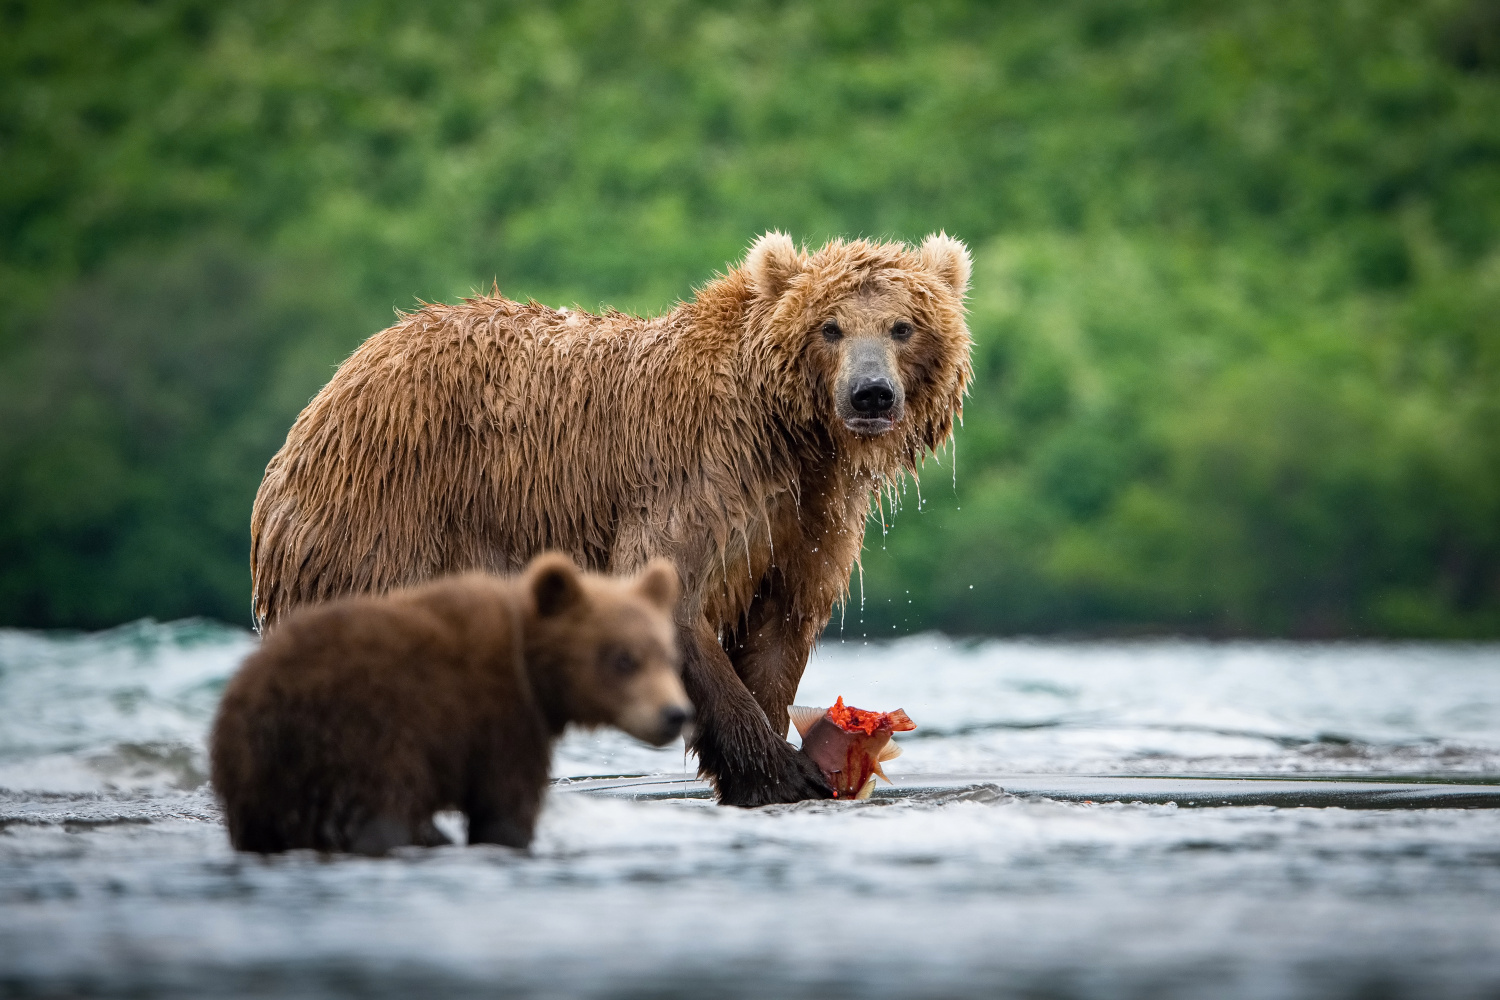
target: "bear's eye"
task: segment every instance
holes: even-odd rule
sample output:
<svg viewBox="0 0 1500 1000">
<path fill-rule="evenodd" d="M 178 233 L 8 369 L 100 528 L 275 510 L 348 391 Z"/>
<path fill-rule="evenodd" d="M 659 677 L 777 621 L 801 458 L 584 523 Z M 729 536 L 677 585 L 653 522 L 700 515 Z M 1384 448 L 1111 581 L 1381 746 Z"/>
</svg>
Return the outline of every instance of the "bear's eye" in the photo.
<svg viewBox="0 0 1500 1000">
<path fill-rule="evenodd" d="M 608 669 L 620 676 L 629 676 L 638 670 L 638 664 L 634 657 L 627 651 L 622 649 L 612 649 L 605 652 L 603 658 Z"/>
<path fill-rule="evenodd" d="M 843 335 L 842 331 L 838 323 L 834 320 L 830 319 L 825 321 L 822 325 L 821 330 L 823 337 L 830 342 L 835 342 L 841 339 Z"/>
<path fill-rule="evenodd" d="M 914 329 L 910 322 L 902 320 L 895 323 L 892 328 L 891 334 L 893 338 L 899 341 L 903 341 L 908 339 L 912 336 Z"/>
</svg>

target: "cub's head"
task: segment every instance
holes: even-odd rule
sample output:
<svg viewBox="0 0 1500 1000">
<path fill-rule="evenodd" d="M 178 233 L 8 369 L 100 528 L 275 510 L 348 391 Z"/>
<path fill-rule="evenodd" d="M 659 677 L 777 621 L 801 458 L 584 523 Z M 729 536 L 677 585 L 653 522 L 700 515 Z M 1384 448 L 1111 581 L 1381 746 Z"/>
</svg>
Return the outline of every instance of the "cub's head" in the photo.
<svg viewBox="0 0 1500 1000">
<path fill-rule="evenodd" d="M 794 416 L 826 425 L 839 448 L 869 467 L 889 472 L 892 463 L 908 467 L 925 452 L 938 448 L 950 435 L 970 373 L 970 338 L 963 307 L 971 270 L 969 254 L 961 242 L 939 232 L 919 245 L 834 240 L 813 253 L 798 249 L 784 233 L 768 233 L 754 243 L 742 267 L 750 300 L 747 318 L 753 330 L 768 343 L 778 391 L 793 397 Z"/>
<path fill-rule="evenodd" d="M 663 745 L 675 739 L 692 717 L 692 707 L 682 686 L 672 613 L 679 595 L 679 577 L 670 561 L 656 559 L 635 577 L 620 579 L 580 571 L 568 557 L 553 553 L 535 557 L 523 573 L 523 585 L 528 604 L 523 623 L 529 676 L 553 724 L 613 725 L 650 744 Z"/>
</svg>

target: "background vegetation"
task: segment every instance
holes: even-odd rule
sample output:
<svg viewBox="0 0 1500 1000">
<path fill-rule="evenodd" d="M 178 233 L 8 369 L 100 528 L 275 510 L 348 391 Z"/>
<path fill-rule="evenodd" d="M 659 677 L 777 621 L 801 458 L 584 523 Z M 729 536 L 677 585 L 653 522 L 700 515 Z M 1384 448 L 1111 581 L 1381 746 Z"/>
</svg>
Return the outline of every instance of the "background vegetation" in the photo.
<svg viewBox="0 0 1500 1000">
<path fill-rule="evenodd" d="M 0 624 L 97 627 L 144 614 L 248 620 L 247 513 L 263 467 L 299 409 L 355 344 L 419 299 L 453 299 L 481 286 L 552 303 L 662 310 L 772 226 L 815 244 L 836 233 L 916 238 L 943 227 L 973 247 L 977 378 L 953 458 L 945 453 L 875 526 L 843 628 L 874 635 L 934 626 L 962 632 L 1167 630 L 1250 635 L 1500 636 L 1500 4 L 1492 0 L 1335 0 L 1331 3 L 1015 0 L 1002 4 L 836 2 L 408 3 L 331 0 L 51 3 L 3 0 L 0 32 Z"/>
</svg>

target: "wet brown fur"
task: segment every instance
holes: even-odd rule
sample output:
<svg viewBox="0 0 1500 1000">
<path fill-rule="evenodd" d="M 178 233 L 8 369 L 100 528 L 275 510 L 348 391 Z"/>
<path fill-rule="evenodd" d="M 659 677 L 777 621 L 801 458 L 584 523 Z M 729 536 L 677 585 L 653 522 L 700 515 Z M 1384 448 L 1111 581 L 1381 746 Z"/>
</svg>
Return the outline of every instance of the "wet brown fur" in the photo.
<svg viewBox="0 0 1500 1000">
<path fill-rule="evenodd" d="M 529 844 L 547 782 L 552 741 L 567 724 L 621 724 L 654 743 L 676 738 L 687 702 L 680 683 L 671 613 L 679 594 L 674 570 L 666 561 L 654 563 L 638 579 L 622 581 L 580 572 L 562 555 L 543 555 L 520 579 L 470 573 L 375 597 L 345 598 L 294 612 L 250 655 L 227 687 L 211 737 L 211 777 L 235 848 L 266 853 L 302 848 L 379 854 L 397 846 L 447 843 L 431 820 L 438 810 L 459 809 L 468 815 L 470 843 Z M 660 721 L 670 708 L 677 708 L 676 725 Z"/>
<path fill-rule="evenodd" d="M 812 253 L 776 232 L 759 239 L 743 262 L 664 315 L 646 319 L 611 311 L 598 315 L 487 296 L 420 309 L 361 345 L 302 413 L 260 485 L 252 520 L 254 610 L 261 627 L 272 628 L 293 607 L 353 593 L 379 592 L 459 569 L 511 570 L 540 549 L 560 548 L 591 569 L 628 573 L 655 555 L 672 559 L 683 578 L 684 596 L 678 610 L 686 682 L 701 722 L 693 749 L 724 802 L 744 805 L 828 795 L 819 771 L 785 742 L 787 711 L 812 646 L 847 588 L 872 499 L 949 439 L 968 380 L 970 340 L 963 313 L 970 261 L 961 243 L 938 234 L 917 247 L 867 241 L 833 241 Z M 893 430 L 873 438 L 854 433 L 838 415 L 842 349 L 819 332 L 831 316 L 851 335 L 887 339 L 895 316 L 914 324 L 910 340 L 886 344 L 902 385 L 902 410 Z"/>
</svg>

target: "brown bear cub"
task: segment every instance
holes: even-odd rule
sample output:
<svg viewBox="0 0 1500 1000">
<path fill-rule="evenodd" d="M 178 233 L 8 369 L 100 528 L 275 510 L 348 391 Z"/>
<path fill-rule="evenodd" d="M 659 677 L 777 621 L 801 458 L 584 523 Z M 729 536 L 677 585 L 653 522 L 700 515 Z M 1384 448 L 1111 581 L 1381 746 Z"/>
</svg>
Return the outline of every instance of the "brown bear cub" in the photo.
<svg viewBox="0 0 1500 1000">
<path fill-rule="evenodd" d="M 564 555 L 539 555 L 517 578 L 468 573 L 377 597 L 350 598 L 300 609 L 269 635 L 228 684 L 211 737 L 212 781 L 222 801 L 231 842 L 237 849 L 267 853 L 300 848 L 380 854 L 399 846 L 449 843 L 431 821 L 435 812 L 456 807 L 468 816 L 468 842 L 528 846 L 548 780 L 552 742 L 568 724 L 613 725 L 651 744 L 662 745 L 678 737 L 692 712 L 679 677 L 672 611 L 680 595 L 677 574 L 666 560 L 655 560 L 631 580 L 582 573 Z"/>
</svg>

